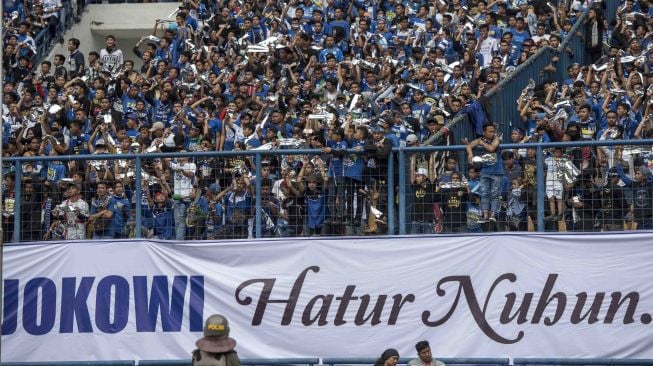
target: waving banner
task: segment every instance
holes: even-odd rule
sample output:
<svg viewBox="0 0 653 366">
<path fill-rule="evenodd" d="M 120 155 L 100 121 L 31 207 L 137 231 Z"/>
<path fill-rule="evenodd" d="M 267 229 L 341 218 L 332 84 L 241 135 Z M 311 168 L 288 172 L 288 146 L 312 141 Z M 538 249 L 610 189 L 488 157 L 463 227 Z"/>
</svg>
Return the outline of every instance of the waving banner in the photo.
<svg viewBox="0 0 653 366">
<path fill-rule="evenodd" d="M 429 340 L 437 357 L 560 357 L 653 358 L 653 254 L 651 233 L 626 233 L 618 235 L 540 235 L 430 236 L 408 237 L 269 240 L 221 242 L 161 242 L 142 240 L 111 242 L 53 242 L 5 246 L 3 271 L 2 362 L 21 361 L 188 359 L 202 333 L 204 319 L 215 312 L 227 316 L 241 358 L 325 357 L 374 357 L 390 346 L 398 349 L 402 357 L 412 357 L 417 340 Z"/>
</svg>

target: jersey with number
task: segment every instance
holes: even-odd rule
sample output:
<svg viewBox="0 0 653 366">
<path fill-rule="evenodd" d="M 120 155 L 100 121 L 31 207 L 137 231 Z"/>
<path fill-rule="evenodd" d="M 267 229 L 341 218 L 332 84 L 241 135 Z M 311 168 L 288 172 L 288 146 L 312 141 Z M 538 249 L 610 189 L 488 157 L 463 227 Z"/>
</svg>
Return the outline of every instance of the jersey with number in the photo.
<svg viewBox="0 0 653 366">
<path fill-rule="evenodd" d="M 77 209 L 75 210 L 64 210 L 63 221 L 66 228 L 66 233 L 65 237 L 67 240 L 84 239 L 86 238 L 86 233 L 85 222 L 81 217 L 89 217 L 89 206 L 84 200 L 78 199 L 74 202 L 69 199 L 62 201 L 61 207 L 68 207 Z"/>
</svg>

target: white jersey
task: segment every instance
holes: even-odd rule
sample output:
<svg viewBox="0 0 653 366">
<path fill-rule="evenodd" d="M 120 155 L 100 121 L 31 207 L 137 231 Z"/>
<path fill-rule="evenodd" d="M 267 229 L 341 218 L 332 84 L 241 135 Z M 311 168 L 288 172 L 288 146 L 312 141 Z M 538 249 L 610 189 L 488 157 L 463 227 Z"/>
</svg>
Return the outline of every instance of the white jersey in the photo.
<svg viewBox="0 0 653 366">
<path fill-rule="evenodd" d="M 68 199 L 63 201 L 61 205 L 63 207 L 71 207 L 77 209 L 74 211 L 64 211 L 64 215 L 63 222 L 66 228 L 65 240 L 73 240 L 86 239 L 86 231 L 85 222 L 80 219 L 80 216 L 89 217 L 89 207 L 87 203 L 79 197 L 77 200 L 73 202 Z"/>
<path fill-rule="evenodd" d="M 483 57 L 483 66 L 490 66 L 493 54 L 493 53 L 497 51 L 499 43 L 496 39 L 491 37 L 488 37 L 482 41 L 479 47 L 479 52 Z"/>
<path fill-rule="evenodd" d="M 188 162 L 182 165 L 176 162 L 171 163 L 171 167 L 174 171 L 174 176 L 173 180 L 174 186 L 174 194 L 178 194 L 184 199 L 189 197 L 193 189 L 194 177 L 187 177 L 180 171 L 175 170 L 179 168 L 184 172 L 196 174 L 196 163 Z"/>
<path fill-rule="evenodd" d="M 121 68 L 123 64 L 123 54 L 121 50 L 117 48 L 110 52 L 108 52 L 105 48 L 100 51 L 100 61 L 102 65 L 102 70 L 104 71 L 115 72 Z"/>
</svg>

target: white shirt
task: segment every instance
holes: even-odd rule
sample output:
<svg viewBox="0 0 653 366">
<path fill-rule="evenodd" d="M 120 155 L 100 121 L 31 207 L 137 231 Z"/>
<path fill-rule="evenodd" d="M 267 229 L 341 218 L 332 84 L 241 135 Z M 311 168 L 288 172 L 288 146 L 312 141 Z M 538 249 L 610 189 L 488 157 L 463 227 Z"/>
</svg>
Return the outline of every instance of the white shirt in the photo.
<svg viewBox="0 0 653 366">
<path fill-rule="evenodd" d="M 183 198 L 188 198 L 193 190 L 193 186 L 196 170 L 196 164 L 191 162 L 187 162 L 183 165 L 173 161 L 170 165 L 172 170 L 174 170 L 173 184 L 174 186 L 174 194 L 178 194 Z M 193 173 L 193 177 L 188 177 L 181 172 Z"/>
<path fill-rule="evenodd" d="M 116 48 L 109 53 L 104 47 L 100 52 L 100 61 L 102 65 L 102 70 L 105 71 L 116 72 L 122 67 L 123 63 L 123 54 L 121 50 Z"/>
<path fill-rule="evenodd" d="M 87 203 L 79 197 L 76 201 L 72 202 L 68 199 L 62 202 L 61 206 L 70 206 L 75 208 L 78 210 L 70 212 L 66 211 L 65 210 L 63 222 L 66 228 L 66 233 L 65 237 L 67 240 L 86 239 L 86 232 L 85 223 L 80 220 L 78 216 L 89 216 L 89 207 Z"/>
<path fill-rule="evenodd" d="M 58 8 L 62 7 L 62 3 L 61 0 L 43 0 L 41 1 L 44 11 L 42 18 L 47 19 L 53 16 L 58 18 L 59 16 L 59 11 L 50 13 L 49 11 Z"/>
<path fill-rule="evenodd" d="M 479 48 L 479 52 L 483 57 L 483 66 L 490 66 L 493 54 L 498 48 L 498 43 L 496 39 L 491 37 L 487 37 L 487 38 L 483 40 L 480 44 Z"/>
</svg>

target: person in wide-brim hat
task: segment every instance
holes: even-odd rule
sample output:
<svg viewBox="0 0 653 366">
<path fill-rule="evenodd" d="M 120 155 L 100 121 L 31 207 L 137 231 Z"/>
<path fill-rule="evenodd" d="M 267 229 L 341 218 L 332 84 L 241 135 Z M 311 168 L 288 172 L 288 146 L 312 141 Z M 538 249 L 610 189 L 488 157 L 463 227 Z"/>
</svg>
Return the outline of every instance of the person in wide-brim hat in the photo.
<svg viewBox="0 0 653 366">
<path fill-rule="evenodd" d="M 207 361 L 213 359 L 220 360 L 224 355 L 225 359 L 224 366 L 240 366 L 240 361 L 235 350 L 236 341 L 228 336 L 230 331 L 228 320 L 223 315 L 215 314 L 208 317 L 205 323 L 204 332 L 204 336 L 195 343 L 197 348 L 193 353 L 193 366 L 204 364 L 208 364 Z M 205 362 L 199 362 L 204 358 Z"/>
<path fill-rule="evenodd" d="M 198 349 L 211 353 L 223 353 L 231 351 L 235 349 L 237 343 L 234 339 L 227 336 L 204 336 L 195 343 Z"/>
</svg>

